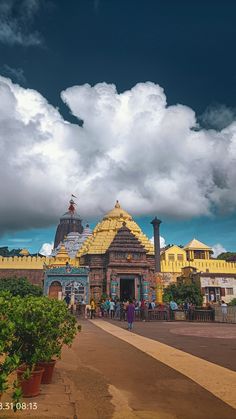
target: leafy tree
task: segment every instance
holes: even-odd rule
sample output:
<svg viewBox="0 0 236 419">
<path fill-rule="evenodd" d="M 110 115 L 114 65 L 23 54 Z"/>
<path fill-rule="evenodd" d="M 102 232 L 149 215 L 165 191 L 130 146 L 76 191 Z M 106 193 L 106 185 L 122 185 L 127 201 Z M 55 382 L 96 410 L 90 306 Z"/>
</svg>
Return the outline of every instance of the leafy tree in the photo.
<svg viewBox="0 0 236 419">
<path fill-rule="evenodd" d="M 229 306 L 236 306 L 236 298 L 235 298 L 231 300 L 229 304 Z"/>
<path fill-rule="evenodd" d="M 232 260 L 236 260 L 236 252 L 224 252 L 220 254 L 216 257 L 218 258 L 216 259 L 229 261 Z"/>
<path fill-rule="evenodd" d="M 185 302 L 193 303 L 197 306 L 201 306 L 203 301 L 203 297 L 202 297 L 200 289 L 196 284 L 192 283 L 193 284 L 171 284 L 167 287 L 164 290 L 163 299 L 165 302 L 169 302 L 173 299 L 178 304 L 182 304 Z"/>
<path fill-rule="evenodd" d="M 42 288 L 38 286 L 32 284 L 25 278 L 20 277 L 20 278 L 15 277 L 13 278 L 6 278 L 0 279 L 0 292 L 2 291 L 6 291 L 10 292 L 13 296 L 16 296 L 25 297 L 29 295 L 38 296 L 42 296 L 43 292 Z"/>
<path fill-rule="evenodd" d="M 4 246 L 6 247 L 0 247 L 0 256 L 7 257 L 21 256 L 20 255 L 20 253 L 22 249 L 18 248 L 19 249 L 15 249 L 9 250 L 8 247 Z"/>
</svg>

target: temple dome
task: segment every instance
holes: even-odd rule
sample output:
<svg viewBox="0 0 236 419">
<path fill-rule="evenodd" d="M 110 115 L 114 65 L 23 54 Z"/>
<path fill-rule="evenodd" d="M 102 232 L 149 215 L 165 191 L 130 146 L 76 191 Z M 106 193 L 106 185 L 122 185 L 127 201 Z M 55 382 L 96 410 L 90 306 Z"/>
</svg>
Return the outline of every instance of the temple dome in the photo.
<svg viewBox="0 0 236 419">
<path fill-rule="evenodd" d="M 135 221 L 131 218 L 133 217 L 121 207 L 117 200 L 115 207 L 105 215 L 101 222 L 98 223 L 93 231 L 93 235 L 89 236 L 80 249 L 77 256 L 79 257 L 85 254 L 104 254 L 108 249 L 118 231 L 122 226 L 124 222 L 130 231 L 136 236 L 139 241 L 144 247 L 148 254 L 154 254 L 154 247 L 147 237 L 142 231 Z"/>
<path fill-rule="evenodd" d="M 103 220 L 115 218 L 117 219 L 122 218 L 126 220 L 132 220 L 132 218 L 130 214 L 121 208 L 119 201 L 116 201 L 115 207 L 104 216 Z"/>
<path fill-rule="evenodd" d="M 80 217 L 75 208 L 76 204 L 72 198 L 69 202 L 69 204 L 68 211 L 62 215 L 60 219 L 60 223 L 58 225 L 54 241 L 54 249 L 58 248 L 59 243 L 64 241 L 65 236 L 66 236 L 71 233 L 77 233 L 81 234 L 83 231 L 82 221 Z"/>
</svg>

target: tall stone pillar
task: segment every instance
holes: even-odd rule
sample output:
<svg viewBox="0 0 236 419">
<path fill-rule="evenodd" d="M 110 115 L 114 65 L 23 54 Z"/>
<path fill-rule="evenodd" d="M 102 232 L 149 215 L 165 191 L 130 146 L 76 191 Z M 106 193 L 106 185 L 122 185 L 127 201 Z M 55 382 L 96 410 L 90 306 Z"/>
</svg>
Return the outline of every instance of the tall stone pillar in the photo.
<svg viewBox="0 0 236 419">
<path fill-rule="evenodd" d="M 156 218 L 158 217 L 156 217 L 152 220 L 151 224 L 153 225 L 154 233 L 154 242 L 155 260 L 155 272 L 161 272 L 160 252 L 160 234 L 159 229 L 161 222 L 162 221 Z"/>
<path fill-rule="evenodd" d="M 160 248 L 160 234 L 159 229 L 161 222 L 162 221 L 156 218 L 158 217 L 155 217 L 151 223 L 153 225 L 154 231 L 154 241 L 155 261 L 155 270 L 156 290 L 156 301 L 161 304 L 163 301 L 162 296 L 163 298 L 163 280 L 161 272 Z"/>
</svg>

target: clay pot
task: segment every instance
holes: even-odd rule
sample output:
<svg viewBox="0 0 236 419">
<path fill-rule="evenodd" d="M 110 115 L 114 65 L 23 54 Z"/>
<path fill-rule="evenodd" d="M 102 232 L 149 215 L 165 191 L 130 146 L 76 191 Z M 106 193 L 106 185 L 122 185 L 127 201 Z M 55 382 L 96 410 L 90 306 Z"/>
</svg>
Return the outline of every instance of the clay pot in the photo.
<svg viewBox="0 0 236 419">
<path fill-rule="evenodd" d="M 37 366 L 44 368 L 44 373 L 43 371 L 42 379 L 41 383 L 44 384 L 49 384 L 52 382 L 52 378 L 55 365 L 56 361 L 57 360 L 53 360 L 49 361 L 42 361 L 37 363 Z"/>
<path fill-rule="evenodd" d="M 37 366 L 36 365 L 34 369 L 31 373 L 30 377 L 27 379 L 23 379 L 23 377 L 22 377 L 26 370 L 26 367 L 19 367 L 17 371 L 17 378 L 21 388 L 22 389 L 23 397 L 34 397 L 40 394 L 40 386 L 44 369 L 41 367 Z"/>
</svg>

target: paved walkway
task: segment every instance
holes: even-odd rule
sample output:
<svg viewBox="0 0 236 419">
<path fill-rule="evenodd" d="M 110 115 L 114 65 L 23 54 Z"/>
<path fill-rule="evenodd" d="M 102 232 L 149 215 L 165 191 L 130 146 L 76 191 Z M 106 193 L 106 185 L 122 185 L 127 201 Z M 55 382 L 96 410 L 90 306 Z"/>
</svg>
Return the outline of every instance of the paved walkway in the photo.
<svg viewBox="0 0 236 419">
<path fill-rule="evenodd" d="M 8 405 L 11 401 L 11 391 L 9 391 L 2 396 L 2 405 L 5 409 L 1 409 L 0 414 L 4 419 L 22 418 L 43 419 L 41 418 L 54 419 L 71 419 L 75 417 L 76 411 L 76 407 L 70 382 L 66 376 L 65 372 L 61 368 L 57 366 L 54 375 L 52 384 L 46 385 L 41 385 L 40 395 L 36 397 L 23 399 L 21 403 L 25 403 L 26 405 L 24 409 L 14 412 L 11 408 L 7 409 Z M 13 375 L 12 380 L 15 378 Z"/>
<path fill-rule="evenodd" d="M 28 416 L 37 419 L 131 419 L 235 419 L 235 410 L 225 373 L 228 374 L 228 370 L 200 359 L 176 350 L 160 343 L 129 332 L 108 322 L 100 320 L 92 321 L 82 321 L 82 331 L 76 338 L 72 348 L 63 350 L 62 358 L 57 364 L 57 372 L 52 385 L 48 386 L 42 386 L 42 394 L 33 400 L 39 404 L 37 412 L 27 411 L 11 415 L 7 412 L 3 413 L 5 418 L 24 417 Z M 219 367 L 223 375 L 218 382 L 218 375 L 212 376 Z M 234 372 L 230 371 L 229 378 L 235 377 Z M 206 362 L 206 367 L 202 370 L 202 362 Z M 215 388 L 210 387 L 216 378 Z M 141 341 L 144 346 L 138 350 Z M 190 379 L 189 373 L 196 374 Z M 197 376 L 202 385 L 197 384 Z M 205 375 L 205 384 L 201 381 Z M 166 355 L 164 364 L 163 351 Z M 147 329 L 145 324 L 140 328 Z M 217 386 L 220 390 L 220 394 L 217 393 Z M 33 401 L 26 398 L 26 402 Z M 224 386 L 225 392 L 221 392 Z M 187 359 L 187 363 L 182 361 Z"/>
<path fill-rule="evenodd" d="M 185 322 L 170 322 L 155 321 L 151 322 L 134 322 L 134 332 L 141 335 L 168 345 L 201 358 L 217 364 L 229 369 L 236 371 L 236 325 L 234 324 L 205 323 Z M 127 323 L 123 321 L 112 321 L 113 324 L 122 328 L 126 329 Z"/>
<path fill-rule="evenodd" d="M 159 361 L 186 376 L 232 407 L 236 409 L 236 374 L 235 372 L 189 354 L 167 345 L 122 329 L 110 323 L 98 319 L 94 324 L 98 327 L 139 349 Z"/>
</svg>

